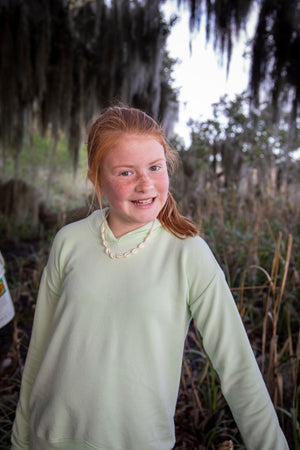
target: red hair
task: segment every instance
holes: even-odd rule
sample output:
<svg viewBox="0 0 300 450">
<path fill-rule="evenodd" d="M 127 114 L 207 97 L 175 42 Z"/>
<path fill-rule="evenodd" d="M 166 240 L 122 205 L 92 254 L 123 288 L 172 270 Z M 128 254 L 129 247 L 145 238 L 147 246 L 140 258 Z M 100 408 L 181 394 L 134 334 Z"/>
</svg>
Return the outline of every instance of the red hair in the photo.
<svg viewBox="0 0 300 450">
<path fill-rule="evenodd" d="M 168 144 L 163 130 L 157 122 L 144 112 L 135 108 L 121 106 L 112 106 L 107 109 L 94 120 L 89 129 L 87 147 L 89 174 L 93 181 L 98 198 L 101 206 L 100 180 L 101 176 L 102 160 L 105 155 L 121 137 L 124 134 L 135 134 L 152 138 L 158 141 L 163 147 L 169 172 L 173 172 L 178 160 L 177 154 Z M 158 215 L 158 218 L 163 226 L 173 234 L 182 239 L 191 236 L 195 236 L 199 234 L 199 230 L 195 223 L 180 214 L 173 196 L 169 192 L 166 202 Z"/>
</svg>

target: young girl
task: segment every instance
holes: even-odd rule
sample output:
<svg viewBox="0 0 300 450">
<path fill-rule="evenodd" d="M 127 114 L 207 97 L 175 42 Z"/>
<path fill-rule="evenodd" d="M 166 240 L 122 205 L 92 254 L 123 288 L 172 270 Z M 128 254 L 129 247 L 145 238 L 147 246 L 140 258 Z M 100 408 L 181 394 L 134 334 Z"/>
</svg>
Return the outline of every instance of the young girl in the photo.
<svg viewBox="0 0 300 450">
<path fill-rule="evenodd" d="M 65 227 L 57 234 L 41 281 L 31 341 L 23 376 L 21 391 L 12 437 L 12 449 L 67 450 L 99 449 L 106 450 L 170 450 L 175 442 L 173 419 L 178 392 L 184 343 L 190 321 L 193 317 L 202 336 L 205 348 L 220 378 L 223 392 L 248 449 L 281 450 L 288 448 L 234 302 L 221 270 L 207 245 L 199 236 L 195 224 L 180 215 L 169 191 L 168 167 L 174 162 L 174 154 L 167 145 L 163 131 L 155 121 L 140 110 L 124 107 L 111 107 L 98 117 L 90 129 L 88 140 L 89 177 L 95 187 L 100 203 L 104 194 L 109 201 L 109 208 L 96 211 L 87 218 Z"/>
</svg>

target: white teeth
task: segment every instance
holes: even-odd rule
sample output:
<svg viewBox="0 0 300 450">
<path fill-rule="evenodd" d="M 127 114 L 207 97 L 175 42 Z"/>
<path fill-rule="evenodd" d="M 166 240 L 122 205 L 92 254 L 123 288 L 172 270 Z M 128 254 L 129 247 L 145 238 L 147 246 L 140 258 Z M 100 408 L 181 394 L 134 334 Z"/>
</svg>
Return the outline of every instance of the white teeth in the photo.
<svg viewBox="0 0 300 450">
<path fill-rule="evenodd" d="M 144 200 L 139 200 L 132 202 L 136 204 L 144 205 L 152 203 L 153 199 L 151 198 L 152 199 Z"/>
</svg>

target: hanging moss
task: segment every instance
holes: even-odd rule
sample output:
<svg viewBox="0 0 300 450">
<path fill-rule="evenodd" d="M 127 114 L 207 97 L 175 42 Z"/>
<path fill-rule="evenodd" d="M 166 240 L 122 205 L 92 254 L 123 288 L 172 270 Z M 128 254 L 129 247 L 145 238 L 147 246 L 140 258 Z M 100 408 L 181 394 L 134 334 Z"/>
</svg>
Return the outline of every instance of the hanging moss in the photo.
<svg viewBox="0 0 300 450">
<path fill-rule="evenodd" d="M 1 59 L 0 82 L 0 140 L 3 148 L 14 148 L 17 153 L 22 150 L 22 136 L 31 119 L 38 123 L 40 130 L 44 133 L 50 129 L 55 137 L 61 129 L 68 138 L 70 152 L 74 167 L 76 169 L 81 138 L 86 124 L 98 110 L 106 106 L 114 99 L 143 108 L 156 118 L 161 114 L 167 114 L 168 110 L 176 108 L 175 95 L 170 85 L 166 90 L 166 85 L 170 81 L 163 77 L 163 57 L 169 25 L 163 23 L 159 10 L 159 0 L 130 1 L 126 0 L 112 0 L 109 7 L 104 0 L 67 2 L 62 0 L 12 0 L 0 0 L 0 55 Z"/>
<path fill-rule="evenodd" d="M 229 70 L 233 44 L 233 37 L 238 36 L 240 31 L 244 28 L 253 6 L 258 7 L 259 12 L 257 25 L 254 38 L 251 44 L 251 51 L 252 55 L 249 87 L 253 102 L 257 107 L 260 102 L 260 94 L 262 90 L 270 94 L 276 119 L 279 101 L 291 105 L 291 123 L 295 123 L 295 118 L 299 114 L 300 94 L 300 0 L 262 0 L 258 2 L 250 0 L 177 0 L 178 5 L 186 4 L 190 11 L 190 26 L 192 30 L 200 28 L 202 16 L 206 17 L 206 29 L 207 41 L 213 36 L 215 49 L 227 55 L 227 70 Z"/>
<path fill-rule="evenodd" d="M 22 148 L 23 136 L 29 121 L 38 121 L 41 130 L 45 132 L 50 126 L 55 134 L 60 128 L 68 136 L 71 156 L 75 167 L 82 129 L 95 113 L 115 99 L 141 107 L 166 123 L 176 116 L 177 106 L 176 94 L 171 86 L 171 80 L 164 76 L 164 50 L 169 27 L 162 20 L 159 9 L 162 0 L 111 0 L 108 4 L 102 0 L 0 0 L 0 143 L 5 152 L 13 151 L 16 158 Z M 262 0 L 259 4 L 259 18 L 252 46 L 252 62 L 250 80 L 250 89 L 254 103 L 259 104 L 259 96 L 262 86 L 271 91 L 274 110 L 276 111 L 278 102 L 285 99 L 292 104 L 291 123 L 295 122 L 300 102 L 300 0 Z M 227 55 L 229 67 L 233 44 L 233 36 L 237 36 L 246 23 L 255 0 L 178 0 L 178 4 L 186 3 L 190 10 L 191 30 L 199 28 L 203 14 L 206 19 L 206 29 L 207 39 L 214 38 L 214 48 Z"/>
<path fill-rule="evenodd" d="M 257 28 L 253 44 L 251 72 L 251 90 L 256 104 L 259 104 L 259 99 L 260 87 L 263 83 L 270 88 L 273 106 L 275 113 L 277 112 L 277 107 L 279 100 L 292 100 L 293 105 L 291 122 L 295 121 L 300 103 L 300 10 L 300 4 L 299 0 L 264 0 L 260 10 Z M 288 94 L 292 94 L 292 98 Z"/>
<path fill-rule="evenodd" d="M 188 5 L 190 12 L 190 27 L 192 31 L 200 28 L 202 18 L 205 17 L 206 21 L 206 38 L 208 42 L 213 37 L 215 50 L 227 55 L 227 70 L 229 70 L 233 47 L 233 38 L 238 36 L 240 32 L 245 26 L 252 6 L 255 0 L 217 0 L 213 1 L 209 0 L 177 0 L 178 6 L 182 3 Z"/>
</svg>

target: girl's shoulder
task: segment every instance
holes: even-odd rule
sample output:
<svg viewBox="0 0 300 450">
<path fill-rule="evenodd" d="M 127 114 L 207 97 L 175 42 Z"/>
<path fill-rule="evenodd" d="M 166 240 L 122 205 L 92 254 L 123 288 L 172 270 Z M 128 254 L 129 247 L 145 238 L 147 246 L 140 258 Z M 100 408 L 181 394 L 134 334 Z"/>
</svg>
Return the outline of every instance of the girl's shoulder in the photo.
<svg viewBox="0 0 300 450">
<path fill-rule="evenodd" d="M 167 230 L 163 229 L 163 234 L 168 243 L 168 248 L 165 250 L 168 251 L 175 256 L 176 252 L 180 258 L 186 261 L 188 266 L 193 266 L 198 267 L 203 265 L 210 266 L 214 267 L 216 269 L 219 265 L 217 262 L 212 250 L 211 249 L 205 238 L 200 236 L 188 237 L 181 239 L 175 236 Z"/>
<path fill-rule="evenodd" d="M 99 239 L 99 232 L 101 224 L 101 211 L 95 211 L 85 218 L 71 223 L 64 226 L 57 232 L 54 238 L 51 248 L 51 253 L 59 254 L 71 251 L 75 248 L 79 248 L 84 246 L 89 245 L 89 243 L 93 244 L 95 240 Z"/>
<path fill-rule="evenodd" d="M 191 290 L 191 298 L 196 298 L 199 293 L 204 291 L 216 277 L 217 275 L 223 272 L 207 242 L 203 237 L 198 236 L 181 239 L 170 236 L 169 239 L 169 244 L 164 250 L 172 260 L 178 271 L 178 276 L 185 278 Z"/>
<path fill-rule="evenodd" d="M 101 224 L 101 211 L 96 211 L 85 218 L 75 222 L 73 222 L 62 227 L 57 233 L 54 238 L 49 255 L 48 266 L 62 269 L 66 264 L 69 261 L 73 258 L 78 259 L 80 255 L 85 254 L 90 248 L 95 248 L 100 235 L 99 231 Z"/>
<path fill-rule="evenodd" d="M 198 236 L 193 237 L 189 237 L 184 240 L 182 244 L 186 253 L 187 253 L 190 261 L 195 264 L 199 264 L 199 262 L 203 263 L 207 267 L 212 265 L 215 269 L 218 265 L 218 264 L 212 250 L 207 242 L 204 237 Z"/>
<path fill-rule="evenodd" d="M 99 234 L 99 229 L 101 225 L 102 221 L 102 216 L 100 210 L 96 210 L 86 217 L 77 221 L 68 224 L 62 227 L 57 233 L 55 237 L 56 240 L 62 240 L 64 239 L 78 236 L 79 238 L 82 234 L 86 235 L 87 232 L 91 233 L 90 232 Z"/>
<path fill-rule="evenodd" d="M 210 254 L 212 252 L 205 238 L 199 235 L 191 237 L 187 237 L 181 238 L 177 237 L 167 230 L 162 227 L 164 235 L 169 237 L 168 238 L 173 245 L 185 251 L 197 254 L 202 253 L 206 253 Z"/>
</svg>

